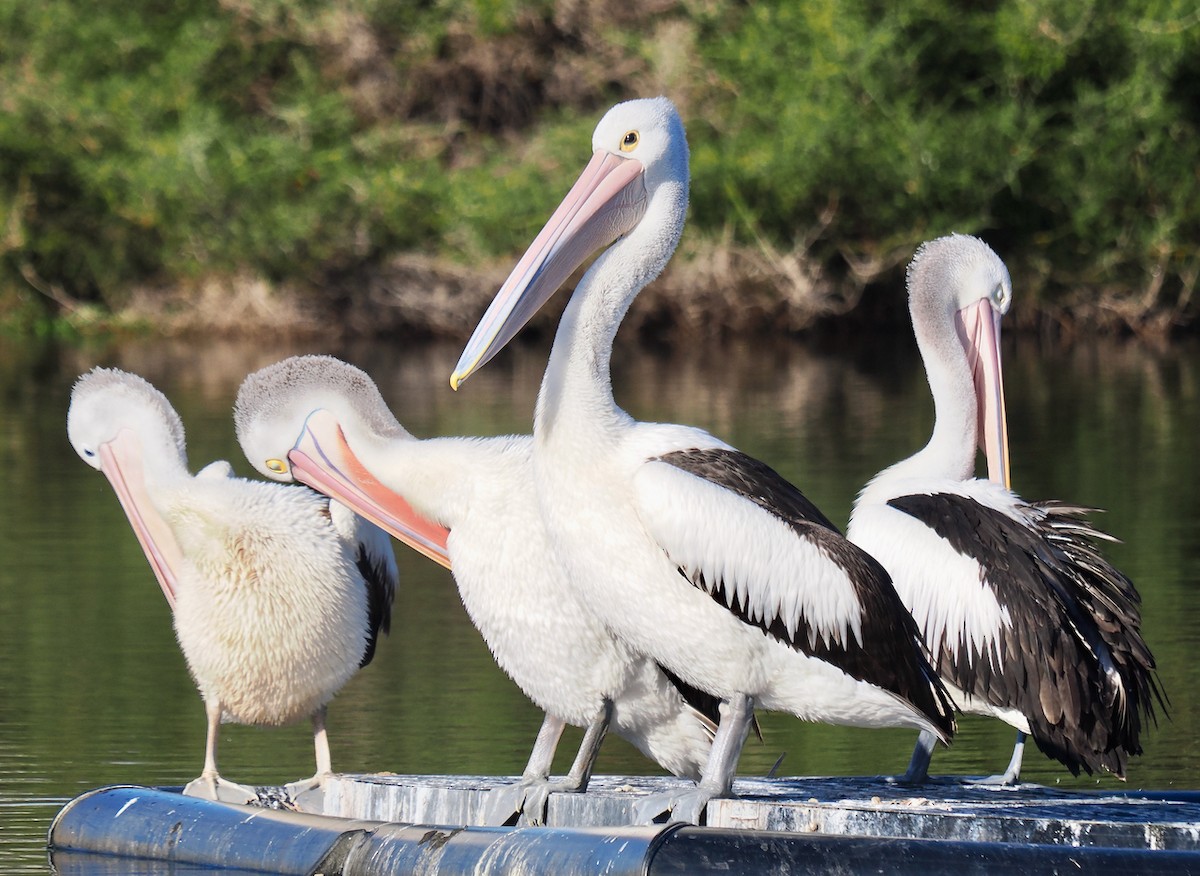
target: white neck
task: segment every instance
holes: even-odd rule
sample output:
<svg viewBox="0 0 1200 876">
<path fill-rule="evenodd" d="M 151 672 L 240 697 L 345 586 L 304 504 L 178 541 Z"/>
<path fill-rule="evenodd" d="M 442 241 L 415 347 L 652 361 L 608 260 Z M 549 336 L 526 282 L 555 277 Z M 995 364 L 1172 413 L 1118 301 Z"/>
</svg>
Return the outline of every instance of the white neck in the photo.
<svg viewBox="0 0 1200 876">
<path fill-rule="evenodd" d="M 636 295 L 659 275 L 674 251 L 682 231 L 687 199 L 687 182 L 661 184 L 639 225 L 604 251 L 584 275 L 566 307 L 558 328 L 538 399 L 533 435 L 540 444 L 560 438 L 573 427 L 593 432 L 618 428 L 630 422 L 629 416 L 616 405 L 611 388 L 611 355 L 617 329 Z"/>
<path fill-rule="evenodd" d="M 160 446 L 156 448 L 148 447 L 146 436 L 154 433 L 143 433 L 142 461 L 143 473 L 147 490 L 153 495 L 174 489 L 189 481 L 193 476 L 189 470 L 186 456 L 181 455 L 174 444 L 164 437 L 159 442 Z"/>
<path fill-rule="evenodd" d="M 468 445 L 475 443 L 476 439 L 452 438 L 417 439 L 403 431 L 386 436 L 342 422 L 342 427 L 348 444 L 361 463 L 386 487 L 404 498 L 419 515 L 450 529 L 463 518 L 470 506 L 472 487 L 475 476 L 472 463 L 480 454 L 470 452 Z"/>
<path fill-rule="evenodd" d="M 934 402 L 935 422 L 930 440 L 922 450 L 878 474 L 864 491 L 864 496 L 873 492 L 887 493 L 889 484 L 914 478 L 961 481 L 974 477 L 977 445 L 977 405 L 975 389 L 965 350 L 956 330 L 954 316 L 929 311 L 918 306 L 913 308 L 913 325 Z"/>
</svg>

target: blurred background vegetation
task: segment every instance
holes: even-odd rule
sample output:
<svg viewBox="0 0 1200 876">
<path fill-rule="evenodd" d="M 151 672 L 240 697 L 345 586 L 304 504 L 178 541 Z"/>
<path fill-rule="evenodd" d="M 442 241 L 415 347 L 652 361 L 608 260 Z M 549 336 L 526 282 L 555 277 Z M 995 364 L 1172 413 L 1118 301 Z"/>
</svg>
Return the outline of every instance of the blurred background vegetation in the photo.
<svg viewBox="0 0 1200 876">
<path fill-rule="evenodd" d="M 641 328 L 714 332 L 796 330 L 852 311 L 863 322 L 894 318 L 900 311 L 903 266 L 920 240 L 952 230 L 981 234 L 1006 259 L 1015 279 L 1018 321 L 1062 328 L 1159 334 L 1196 328 L 1200 307 L 1193 295 L 1200 269 L 1200 14 L 1193 0 L 1022 0 L 875 2 L 871 0 L 644 0 L 640 3 L 494 0 L 0 0 L 0 322 L 18 332 L 139 324 L 161 329 L 396 330 L 451 335 L 469 330 L 505 272 L 571 184 L 588 156 L 591 128 L 609 104 L 631 97 L 667 93 L 682 110 L 692 150 L 692 210 L 683 244 L 667 274 L 632 316 Z"/>
</svg>

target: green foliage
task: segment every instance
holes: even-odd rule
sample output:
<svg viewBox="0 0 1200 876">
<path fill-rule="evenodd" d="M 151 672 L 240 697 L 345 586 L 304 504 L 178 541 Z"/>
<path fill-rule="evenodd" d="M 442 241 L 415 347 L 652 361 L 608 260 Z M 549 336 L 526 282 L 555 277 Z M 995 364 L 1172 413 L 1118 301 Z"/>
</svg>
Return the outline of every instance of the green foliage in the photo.
<svg viewBox="0 0 1200 876">
<path fill-rule="evenodd" d="M 1038 266 L 1047 296 L 1099 289 L 1184 318 L 1200 268 L 1200 131 L 1200 17 L 1185 0 L 1091 2 L 996 0 L 972 6 L 929 0 L 900 5 L 867 0 L 692 2 L 640 11 L 602 4 L 579 7 L 541 0 L 448 0 L 396 3 L 379 0 L 229 0 L 170 4 L 0 0 L 0 25 L 8 37 L 0 51 L 0 304 L 33 285 L 75 302 L 115 304 L 135 285 L 240 271 L 319 287 L 331 277 L 369 270 L 399 251 L 422 251 L 469 263 L 509 254 L 527 241 L 578 171 L 592 123 L 608 102 L 665 88 L 686 110 L 693 155 L 693 229 L 712 238 L 811 244 L 809 255 L 836 271 L 845 259 L 886 265 L 901 259 L 922 239 L 951 229 L 984 233 L 1017 269 Z M 662 38 L 656 30 L 671 21 L 683 24 Z"/>
<path fill-rule="evenodd" d="M 1052 251 L 1064 285 L 1091 283 L 1140 288 L 1149 266 L 1195 281 L 1198 222 L 1197 54 L 1200 18 L 1182 2 L 1150 10 L 1142 3 L 1103 4 L 996 2 L 967 7 L 930 0 L 899 6 L 838 0 L 794 4 L 781 1 L 720 12 L 707 22 L 699 42 L 719 81 L 733 84 L 696 151 L 696 222 L 727 222 L 729 200 L 741 206 L 742 230 L 785 240 L 815 223 L 815 217 L 832 204 L 833 221 L 824 234 L 826 259 L 838 252 L 879 255 L 952 229 L 987 232 L 1010 252 Z"/>
</svg>

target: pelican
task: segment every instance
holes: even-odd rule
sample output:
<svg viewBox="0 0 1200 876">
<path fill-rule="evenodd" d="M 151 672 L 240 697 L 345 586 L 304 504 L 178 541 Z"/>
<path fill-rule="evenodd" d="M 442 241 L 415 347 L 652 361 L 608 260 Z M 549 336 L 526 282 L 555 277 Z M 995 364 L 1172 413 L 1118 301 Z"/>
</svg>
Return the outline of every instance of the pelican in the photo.
<svg viewBox="0 0 1200 876">
<path fill-rule="evenodd" d="M 533 473 L 541 511 L 556 554 L 584 603 L 619 639 L 693 686 L 722 700 L 722 718 L 700 786 L 682 794 L 643 801 L 637 814 L 644 821 L 667 810 L 678 820 L 697 822 L 710 798 L 729 795 L 752 707 L 788 711 L 804 719 L 867 727 L 917 727 L 946 741 L 953 732 L 953 708 L 923 653 L 919 632 L 880 565 L 845 539 L 820 511 L 776 472 L 703 431 L 685 426 L 636 422 L 614 402 L 610 377 L 612 343 L 622 317 L 638 292 L 659 274 L 678 244 L 688 201 L 688 159 L 684 128 L 671 101 L 659 98 L 621 103 L 604 115 L 593 136 L 593 157 L 570 192 L 505 282 L 466 346 L 451 380 L 453 389 L 496 354 L 585 259 L 604 248 L 577 286 L 561 319 L 539 395 L 534 422 Z"/>
<path fill-rule="evenodd" d="M 239 391 L 234 413 L 239 441 L 252 465 L 269 477 L 306 483 L 355 509 L 416 550 L 452 570 L 464 606 L 500 666 L 546 715 L 521 781 L 504 789 L 493 789 L 485 818 L 502 823 L 521 813 L 532 824 L 542 821 L 550 792 L 584 792 L 608 725 L 672 773 L 698 780 L 708 755 L 717 717 L 716 702 L 693 691 L 650 660 L 636 655 L 607 632 L 566 584 L 561 569 L 553 559 L 532 486 L 531 436 L 416 439 L 396 421 L 371 378 L 356 367 L 327 356 L 300 356 L 281 361 L 247 377 Z M 565 724 L 586 727 L 583 743 L 567 777 L 550 781 L 551 762 Z"/>
<path fill-rule="evenodd" d="M 977 238 L 956 234 L 928 242 L 918 249 L 907 273 L 911 317 L 935 403 L 935 423 L 929 443 L 913 456 L 881 472 L 862 490 L 853 510 L 847 536 L 882 562 L 920 627 L 943 681 L 962 711 L 994 716 L 1018 729 L 1017 743 L 1006 771 L 985 781 L 1008 784 L 1018 782 L 1026 736 L 1075 774 L 1107 770 L 1123 778 L 1128 755 L 1140 753 L 1142 718 L 1153 718 L 1153 700 L 1163 701 L 1154 676 L 1155 661 L 1141 634 L 1140 598 L 1132 582 L 1101 555 L 1098 542 L 1113 539 L 1087 522 L 1088 508 L 1057 502 L 1026 502 L 1011 491 L 999 341 L 1000 321 L 1013 299 L 1009 272 L 993 250 Z M 905 779 L 918 782 L 926 778 L 932 739 L 920 739 Z M 974 478 L 977 446 L 985 452 L 989 479 Z"/>
<path fill-rule="evenodd" d="M 177 639 L 206 708 L 207 732 L 203 773 L 185 787 L 184 794 L 241 803 L 255 801 L 256 790 L 221 778 L 217 766 L 218 727 L 222 721 L 273 727 L 311 716 L 317 769 L 313 777 L 284 787 L 290 798 L 321 787 L 332 770 L 325 720 L 328 702 L 358 669 L 372 660 L 379 631 L 387 632 L 398 572 L 388 535 L 347 509 L 306 488 L 237 479 L 227 461 L 214 462 L 193 477 L 188 471 L 182 422 L 164 395 L 141 377 L 115 369 L 96 368 L 80 377 L 73 390 L 67 421 L 70 442 L 82 459 L 109 479 L 172 610 Z"/>
</svg>

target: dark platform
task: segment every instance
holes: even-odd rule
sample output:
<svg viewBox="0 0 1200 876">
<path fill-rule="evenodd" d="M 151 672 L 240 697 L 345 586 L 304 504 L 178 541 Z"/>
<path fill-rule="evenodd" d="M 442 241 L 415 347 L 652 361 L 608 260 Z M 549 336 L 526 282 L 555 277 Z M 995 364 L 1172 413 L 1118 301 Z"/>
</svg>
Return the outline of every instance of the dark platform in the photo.
<svg viewBox="0 0 1200 876">
<path fill-rule="evenodd" d="M 707 827 L 629 824 L 634 799 L 675 786 L 674 779 L 596 777 L 586 795 L 553 795 L 547 808 L 547 826 L 484 827 L 478 824 L 489 789 L 512 778 L 347 775 L 334 777 L 322 799 L 303 801 L 312 811 L 300 812 L 212 803 L 160 789 L 121 787 L 88 792 L 64 807 L 50 829 L 51 858 L 60 874 L 113 873 L 97 855 L 170 862 L 161 872 L 184 872 L 181 867 L 212 867 L 239 871 L 356 876 L 379 874 L 497 874 L 836 873 L 1068 873 L 1093 872 L 1200 873 L 1200 793 L 1091 794 L 1027 785 L 1006 789 L 933 784 L 912 790 L 872 778 L 738 779 L 737 798 L 710 802 Z"/>
</svg>

